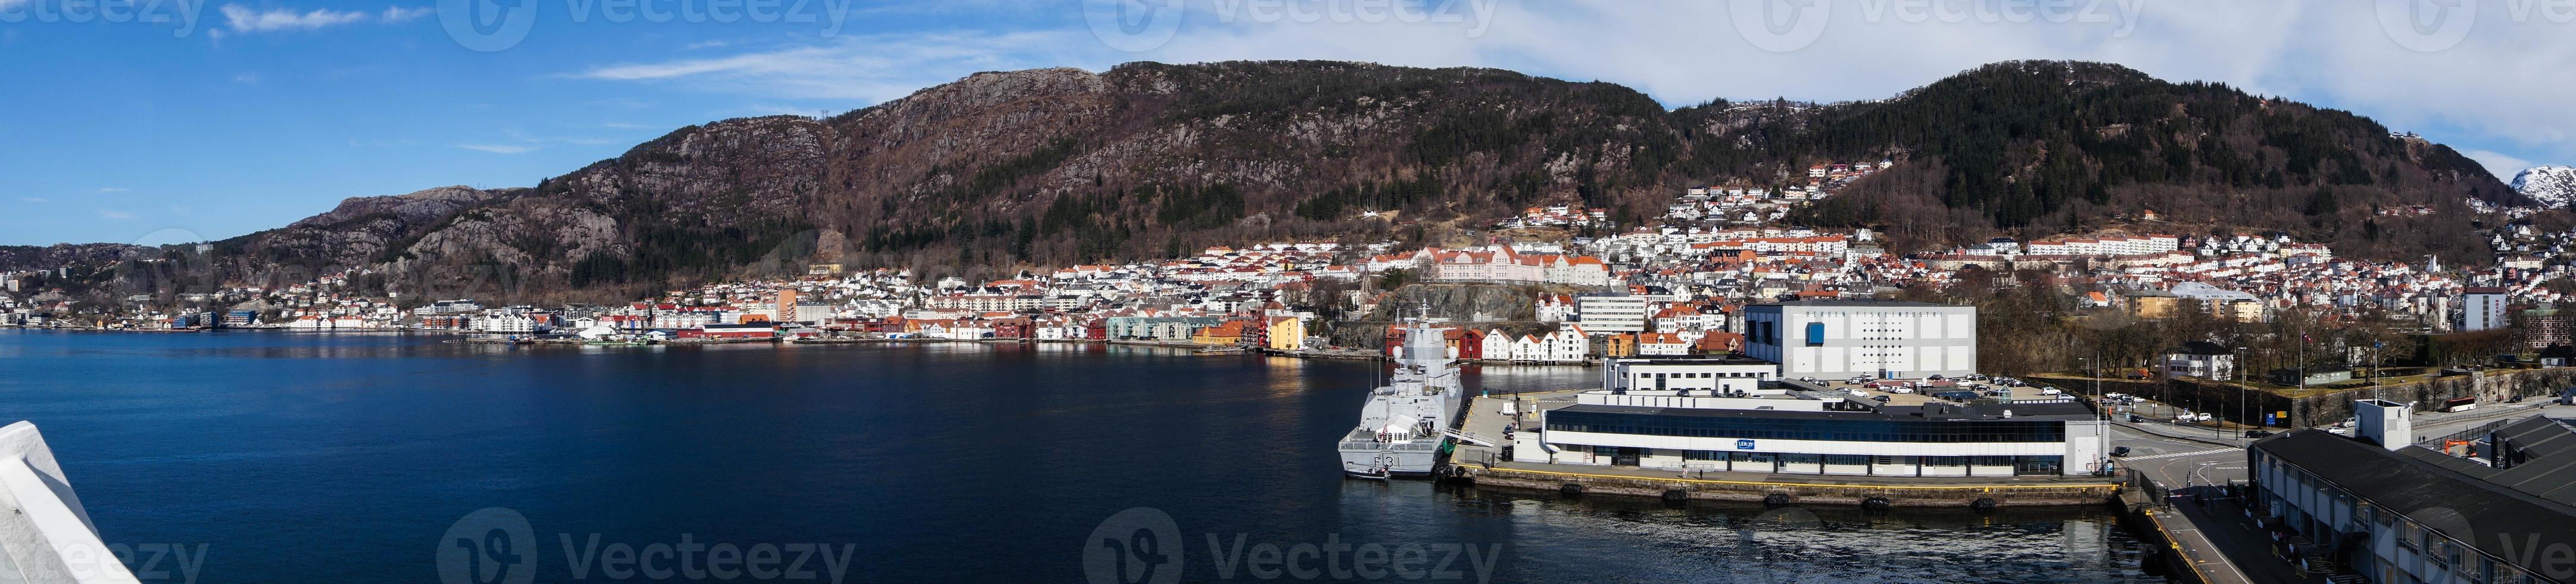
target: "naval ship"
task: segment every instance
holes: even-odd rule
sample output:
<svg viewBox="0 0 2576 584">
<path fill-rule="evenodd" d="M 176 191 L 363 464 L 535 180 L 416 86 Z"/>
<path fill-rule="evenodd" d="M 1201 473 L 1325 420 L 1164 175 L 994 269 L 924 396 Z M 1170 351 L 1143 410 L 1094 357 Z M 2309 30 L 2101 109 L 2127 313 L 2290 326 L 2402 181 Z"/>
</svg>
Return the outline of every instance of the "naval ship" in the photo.
<svg viewBox="0 0 2576 584">
<path fill-rule="evenodd" d="M 1454 359 L 1450 359 L 1442 330 L 1431 327 L 1427 319 L 1414 319 L 1404 330 L 1405 337 L 1398 354 L 1397 366 L 1387 385 L 1372 389 L 1364 403 L 1358 426 L 1341 440 L 1338 446 L 1346 475 L 1372 479 L 1394 476 L 1427 476 L 1432 473 L 1446 439 L 1445 432 L 1452 426 L 1466 399 Z"/>
</svg>

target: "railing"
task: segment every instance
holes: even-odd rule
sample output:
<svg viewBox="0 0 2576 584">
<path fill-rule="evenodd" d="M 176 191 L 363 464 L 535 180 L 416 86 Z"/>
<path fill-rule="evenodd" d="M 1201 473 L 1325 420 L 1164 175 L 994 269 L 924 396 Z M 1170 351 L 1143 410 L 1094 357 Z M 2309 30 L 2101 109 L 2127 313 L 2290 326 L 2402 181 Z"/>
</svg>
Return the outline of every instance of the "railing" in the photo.
<svg viewBox="0 0 2576 584">
<path fill-rule="evenodd" d="M 0 497 L 14 502 L 14 512 L 0 519 L 0 581 L 76 584 L 124 584 L 138 581 L 108 545 L 103 544 L 40 434 L 31 423 L 22 421 L 0 428 Z"/>
<path fill-rule="evenodd" d="M 2438 444 L 2446 440 L 2482 441 L 2495 431 L 2520 419 L 2505 419 L 2489 422 L 2436 439 L 2420 442 L 2420 444 Z"/>
<path fill-rule="evenodd" d="M 2150 501 L 2161 507 L 2172 507 L 2172 490 L 2148 477 L 2143 473 L 2133 471 L 2126 474 L 2129 484 L 2142 490 Z"/>
<path fill-rule="evenodd" d="M 1437 449 L 1437 442 L 1416 442 L 1342 441 L 1339 447 L 1344 450 L 1370 450 L 1408 452 L 1429 452 Z"/>
</svg>

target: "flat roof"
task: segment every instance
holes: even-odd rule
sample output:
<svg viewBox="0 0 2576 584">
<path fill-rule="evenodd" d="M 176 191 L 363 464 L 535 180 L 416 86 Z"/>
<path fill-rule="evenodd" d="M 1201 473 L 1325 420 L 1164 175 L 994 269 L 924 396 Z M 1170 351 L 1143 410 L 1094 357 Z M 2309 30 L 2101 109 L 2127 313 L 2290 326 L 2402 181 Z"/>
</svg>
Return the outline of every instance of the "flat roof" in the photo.
<svg viewBox="0 0 2576 584">
<path fill-rule="evenodd" d="M 1674 408 L 1588 404 L 1581 404 L 1555 410 L 1561 411 L 1695 417 L 1769 418 L 1864 420 L 1992 421 L 2017 420 L 2068 421 L 2096 419 L 2092 411 L 2071 402 L 1978 405 L 1930 404 L 1918 406 L 1881 406 L 1872 411 L 1805 411 L 1742 409 Z M 2012 418 L 2001 417 L 2004 411 L 2012 412 Z M 1916 416 L 1917 412 L 1930 412 L 1930 415 Z"/>
<path fill-rule="evenodd" d="M 2363 441 L 2318 430 L 2300 430 L 2255 442 L 2252 448 L 2289 463 L 2357 497 L 2417 521 L 2499 559 L 2514 563 L 2533 573 L 2541 573 L 2533 563 L 2548 561 L 2543 558 L 2519 557 L 2515 550 L 2492 549 L 2495 539 L 2484 534 L 2510 534 L 2518 545 L 2532 545 L 2534 549 L 2559 549 L 2576 544 L 2576 507 L 2471 476 L 2466 467 L 2427 459 L 2445 456 L 2417 447 L 2391 451 Z"/>
<path fill-rule="evenodd" d="M 1615 358 L 1611 361 L 1620 364 L 1675 365 L 1756 365 L 1778 366 L 1774 362 L 1747 357 L 1728 356 L 1724 357 L 1694 358 L 1677 357 L 1641 358 Z"/>
</svg>

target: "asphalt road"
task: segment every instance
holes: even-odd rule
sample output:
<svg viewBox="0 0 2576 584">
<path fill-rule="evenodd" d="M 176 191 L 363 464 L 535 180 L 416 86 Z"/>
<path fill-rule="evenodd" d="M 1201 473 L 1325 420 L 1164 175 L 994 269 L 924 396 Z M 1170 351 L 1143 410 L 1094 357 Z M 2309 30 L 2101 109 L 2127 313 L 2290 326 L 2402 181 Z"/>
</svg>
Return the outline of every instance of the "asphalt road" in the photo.
<svg viewBox="0 0 2576 584">
<path fill-rule="evenodd" d="M 2131 454 L 2118 462 L 2172 488 L 2203 484 L 2219 484 L 2246 478 L 2246 457 L 2241 447 L 2228 447 L 2158 435 L 2122 425 L 2114 425 L 2112 446 L 2130 446 Z"/>
</svg>

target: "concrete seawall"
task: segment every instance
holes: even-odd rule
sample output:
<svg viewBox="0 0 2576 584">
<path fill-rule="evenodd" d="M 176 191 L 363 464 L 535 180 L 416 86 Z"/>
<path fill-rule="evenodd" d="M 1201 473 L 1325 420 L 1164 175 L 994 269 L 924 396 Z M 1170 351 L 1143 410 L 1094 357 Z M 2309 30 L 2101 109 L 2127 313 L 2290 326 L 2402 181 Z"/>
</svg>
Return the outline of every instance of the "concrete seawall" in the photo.
<svg viewBox="0 0 2576 584">
<path fill-rule="evenodd" d="M 1500 488 L 1589 496 L 1598 495 L 1683 500 L 1747 501 L 1804 504 L 1838 504 L 1861 505 L 1876 500 L 1895 507 L 1970 507 L 1985 499 L 1995 506 L 2100 505 L 2113 501 L 2120 486 L 2110 479 L 1998 483 L 1951 479 L 1886 479 L 1873 481 L 1868 477 L 1823 477 L 1786 480 L 1773 475 L 1753 475 L 1742 473 L 1710 473 L 1699 477 L 1734 475 L 1740 478 L 1700 478 L 1679 476 L 1657 477 L 1624 469 L 1587 472 L 1473 465 L 1456 466 L 1459 476 L 1481 488 Z"/>
</svg>

